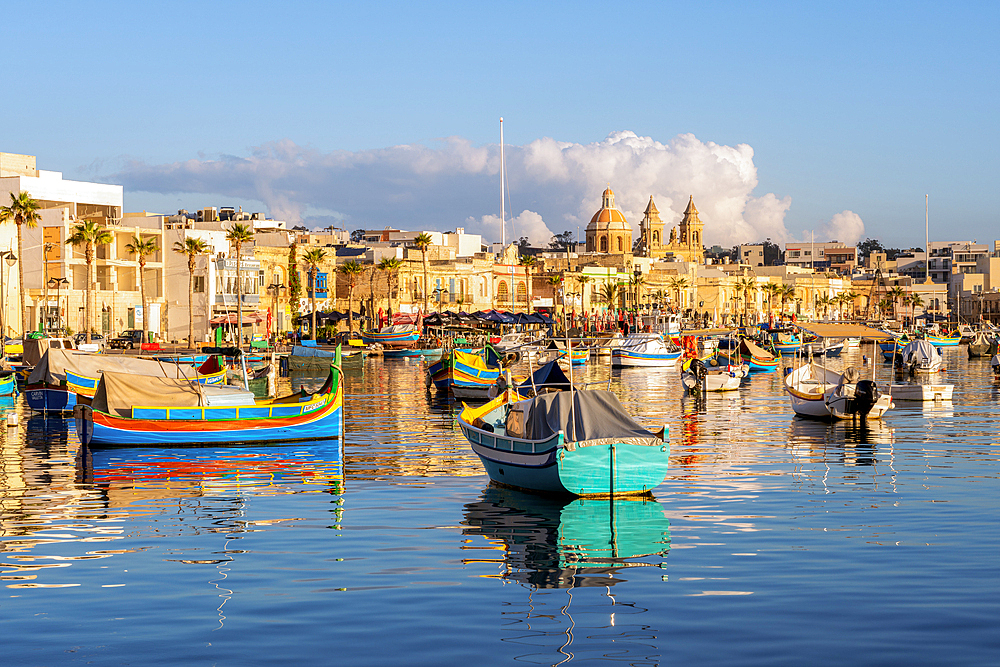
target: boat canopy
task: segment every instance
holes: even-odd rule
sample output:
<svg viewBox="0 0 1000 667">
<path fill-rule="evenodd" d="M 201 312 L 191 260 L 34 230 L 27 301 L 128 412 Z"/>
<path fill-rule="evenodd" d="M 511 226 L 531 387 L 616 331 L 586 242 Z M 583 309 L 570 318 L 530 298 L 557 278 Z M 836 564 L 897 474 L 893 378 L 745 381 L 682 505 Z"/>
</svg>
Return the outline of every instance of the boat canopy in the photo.
<svg viewBox="0 0 1000 667">
<path fill-rule="evenodd" d="M 201 407 L 211 405 L 255 405 L 252 393 L 238 387 L 226 385 L 202 385 L 193 380 L 137 375 L 126 372 L 103 372 L 92 403 L 93 410 L 116 415 L 130 417 L 133 406 L 170 407 Z"/>
<path fill-rule="evenodd" d="M 24 363 L 29 366 L 36 366 L 41 360 L 45 352 L 49 349 L 75 349 L 76 345 L 71 338 L 26 338 L 22 344 L 22 359 Z"/>
<path fill-rule="evenodd" d="M 564 391 L 542 394 L 534 398 L 516 403 L 513 410 L 521 406 L 525 414 L 525 438 L 531 440 L 545 440 L 563 430 L 567 443 L 609 439 L 630 442 L 638 440 L 647 441 L 639 444 L 660 445 L 663 440 L 636 422 L 626 411 L 613 393 L 602 389 Z"/>
<path fill-rule="evenodd" d="M 140 358 L 122 355 L 108 355 L 84 353 L 77 350 L 49 348 L 29 375 L 28 384 L 58 384 L 66 380 L 66 370 L 85 377 L 99 377 L 102 373 L 109 371 L 170 378 L 194 378 L 196 372 L 192 367 L 148 358 Z M 217 371 L 222 368 L 217 365 Z"/>
<path fill-rule="evenodd" d="M 862 338 L 885 340 L 889 340 L 893 337 L 887 332 L 860 324 L 837 324 L 804 322 L 797 322 L 796 327 L 822 338 Z"/>
<path fill-rule="evenodd" d="M 556 361 L 552 361 L 542 366 L 534 372 L 528 380 L 517 385 L 518 392 L 535 389 L 552 388 L 562 391 L 571 390 L 571 383 Z"/>
<path fill-rule="evenodd" d="M 744 350 L 747 353 L 754 357 L 766 359 L 769 358 L 773 359 L 774 355 L 765 350 L 749 339 L 743 339 L 741 342 L 741 346 Z"/>
<path fill-rule="evenodd" d="M 307 357 L 328 358 L 333 359 L 336 355 L 336 351 L 296 345 L 292 347 L 291 356 L 300 357 Z"/>
</svg>

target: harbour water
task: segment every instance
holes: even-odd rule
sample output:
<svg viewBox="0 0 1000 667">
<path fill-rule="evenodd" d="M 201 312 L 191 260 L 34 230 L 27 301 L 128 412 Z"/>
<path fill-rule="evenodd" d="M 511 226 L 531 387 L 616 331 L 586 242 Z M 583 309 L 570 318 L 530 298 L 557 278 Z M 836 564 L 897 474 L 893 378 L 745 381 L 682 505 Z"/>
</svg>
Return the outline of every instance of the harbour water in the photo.
<svg viewBox="0 0 1000 667">
<path fill-rule="evenodd" d="M 70 422 L 22 415 L 21 426 L 4 437 L 0 457 L 0 641 L 4 665 L 161 664 L 210 665 L 287 664 L 415 665 L 502 664 L 979 665 L 1000 663 L 1000 524 L 1000 388 L 993 384 L 987 360 L 967 360 L 963 348 L 945 350 L 947 372 L 935 379 L 957 385 L 951 403 L 898 403 L 883 421 L 860 426 L 793 419 L 778 373 L 754 375 L 736 394 L 704 398 L 683 396 L 677 369 L 586 369 L 588 381 L 607 381 L 640 423 L 671 428 L 671 470 L 650 501 L 556 500 L 492 487 L 455 424 L 456 404 L 426 392 L 419 360 L 370 360 L 347 372 L 345 440 L 249 448 L 81 450 Z M 856 349 L 830 364 L 870 370 Z"/>
</svg>

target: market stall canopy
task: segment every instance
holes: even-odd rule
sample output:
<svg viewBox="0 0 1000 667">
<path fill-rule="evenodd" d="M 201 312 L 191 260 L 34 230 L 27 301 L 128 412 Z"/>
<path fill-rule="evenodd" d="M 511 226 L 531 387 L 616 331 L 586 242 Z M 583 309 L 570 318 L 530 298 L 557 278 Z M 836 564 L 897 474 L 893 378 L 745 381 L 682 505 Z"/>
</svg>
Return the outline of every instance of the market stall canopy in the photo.
<svg viewBox="0 0 1000 667">
<path fill-rule="evenodd" d="M 831 324 L 825 323 L 799 322 L 795 325 L 800 329 L 813 334 L 821 338 L 861 338 L 889 340 L 893 338 L 891 334 L 868 326 L 857 324 Z"/>
</svg>

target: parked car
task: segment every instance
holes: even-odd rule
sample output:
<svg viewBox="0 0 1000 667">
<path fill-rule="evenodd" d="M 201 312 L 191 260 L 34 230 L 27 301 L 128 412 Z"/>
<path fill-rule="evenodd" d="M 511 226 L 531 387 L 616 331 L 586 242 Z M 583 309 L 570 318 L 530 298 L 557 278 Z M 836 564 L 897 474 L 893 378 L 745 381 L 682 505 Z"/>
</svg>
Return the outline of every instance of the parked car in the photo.
<svg viewBox="0 0 1000 667">
<path fill-rule="evenodd" d="M 108 347 L 112 349 L 133 349 L 141 346 L 145 339 L 143 330 L 130 329 L 123 332 L 118 336 L 111 339 L 108 343 Z"/>
<path fill-rule="evenodd" d="M 102 343 L 106 340 L 102 334 L 92 333 L 91 336 L 91 343 Z M 86 333 L 78 333 L 74 335 L 74 341 L 78 344 L 86 342 Z"/>
</svg>

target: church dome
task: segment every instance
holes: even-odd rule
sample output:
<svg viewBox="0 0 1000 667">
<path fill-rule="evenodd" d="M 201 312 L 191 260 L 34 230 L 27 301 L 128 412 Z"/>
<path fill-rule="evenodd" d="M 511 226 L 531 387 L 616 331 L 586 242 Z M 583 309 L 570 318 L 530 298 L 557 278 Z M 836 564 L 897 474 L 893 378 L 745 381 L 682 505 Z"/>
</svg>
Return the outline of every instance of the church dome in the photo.
<svg viewBox="0 0 1000 667">
<path fill-rule="evenodd" d="M 588 230 L 606 230 L 613 229 L 617 230 L 632 229 L 620 210 L 615 206 L 614 193 L 609 186 L 604 192 L 602 196 L 602 208 L 595 213 L 587 227 Z"/>
</svg>

